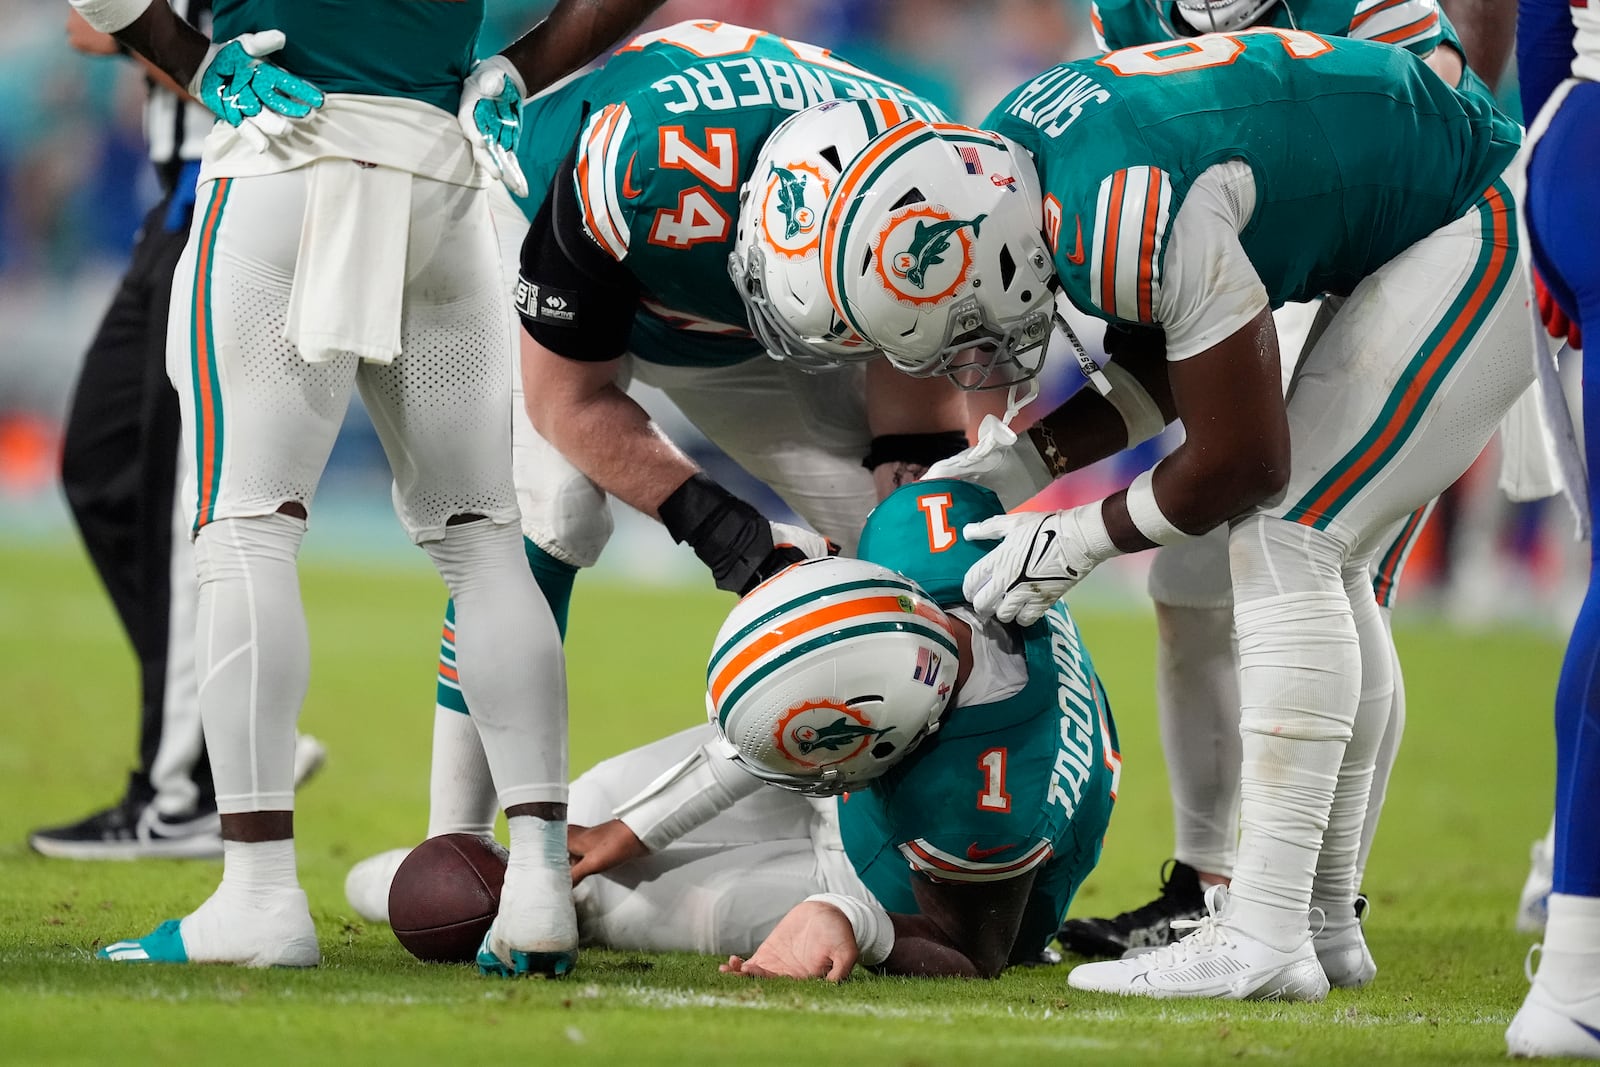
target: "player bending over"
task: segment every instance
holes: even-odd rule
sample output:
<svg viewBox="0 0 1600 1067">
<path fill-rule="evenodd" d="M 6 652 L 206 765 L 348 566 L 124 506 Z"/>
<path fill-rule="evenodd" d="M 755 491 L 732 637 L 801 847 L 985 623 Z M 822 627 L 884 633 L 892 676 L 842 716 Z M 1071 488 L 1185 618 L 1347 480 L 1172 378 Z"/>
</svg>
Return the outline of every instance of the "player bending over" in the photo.
<svg viewBox="0 0 1600 1067">
<path fill-rule="evenodd" d="M 986 121 L 995 132 L 905 124 L 874 140 L 845 169 L 825 211 L 822 256 L 831 299 L 847 321 L 904 367 L 988 383 L 1033 372 L 1050 329 L 1051 293 L 1106 321 L 1162 327 L 1165 350 L 1120 356 L 1101 369 L 1080 356 L 1097 388 L 1083 390 L 1021 441 L 990 453 L 983 465 L 1061 475 L 1149 437 L 1176 417 L 1188 436 L 1170 456 L 1109 499 L 1058 514 L 1006 516 L 967 533 L 1005 539 L 969 572 L 965 589 L 979 613 L 1028 622 L 1108 557 L 1180 541 L 1227 522 L 1242 704 L 1241 834 L 1231 893 L 1214 886 L 1200 927 L 1176 945 L 1132 960 L 1080 966 L 1070 978 L 1076 987 L 1159 996 L 1322 998 L 1330 984 L 1324 968 L 1359 977 L 1370 970 L 1354 911 L 1356 858 L 1376 754 L 1392 701 L 1391 659 L 1366 568 L 1386 531 L 1461 475 L 1532 377 L 1513 212 L 1518 127 L 1478 98 L 1454 91 L 1403 49 L 1288 30 L 1255 29 L 1130 49 L 1050 69 L 1008 95 Z M 1284 401 L 1271 307 L 1331 292 L 1346 297 L 1336 311 L 1327 305 Z M 1314 898 L 1326 918 L 1315 946 L 1309 917 Z"/>
<path fill-rule="evenodd" d="M 966 446 L 964 397 L 949 382 L 910 380 L 839 326 L 822 290 L 817 251 L 821 210 L 838 167 L 872 136 L 908 116 L 943 118 L 932 104 L 815 46 L 720 22 L 696 21 L 671 26 L 631 40 L 603 66 L 528 104 L 519 158 L 532 192 L 519 202 L 492 192 L 503 259 L 512 278 L 522 273 L 516 300 L 523 322 L 520 372 L 513 381 L 513 468 L 528 560 L 563 630 L 576 570 L 594 564 L 611 533 L 608 494 L 658 518 L 708 565 L 719 587 L 738 593 L 803 555 L 828 551 L 822 536 L 770 521 L 704 474 L 625 392 L 631 378 L 661 388 L 696 427 L 842 551 L 852 553 L 865 517 L 882 494 Z M 494 797 L 477 732 L 457 677 L 453 611 L 446 615 L 437 689 L 429 836 L 452 832 L 488 833 L 493 825 Z M 737 234 L 750 234 L 790 285 L 804 290 L 821 322 L 808 322 L 803 339 L 760 331 L 727 270 Z M 401 850 L 362 860 L 347 879 L 347 895 L 363 914 L 381 913 Z M 852 365 L 812 374 L 797 364 L 807 347 L 823 345 L 852 358 Z M 837 100 L 825 123 L 813 111 L 787 122 L 810 103 Z"/>
<path fill-rule="evenodd" d="M 1238 674 L 1225 527 L 1206 536 L 1160 548 L 1152 560 L 1147 583 L 1158 621 L 1154 693 L 1172 796 L 1174 828 L 1173 862 L 1157 899 L 1112 917 L 1070 919 L 1059 932 L 1064 948 L 1090 955 L 1120 955 L 1128 949 L 1164 944 L 1177 938 L 1170 920 L 1198 918 L 1204 911 L 1203 888 L 1229 879 L 1236 856 L 1240 759 Z M 1492 93 L 1461 61 L 1466 51 L 1446 13 L 1432 0 L 1386 2 L 1347 0 L 1097 0 L 1089 13 L 1098 50 L 1105 51 L 1257 26 L 1384 42 L 1413 52 L 1449 84 L 1492 100 Z M 1395 655 L 1392 710 L 1379 752 L 1358 857 L 1358 886 L 1369 854 L 1405 721 L 1404 682 Z M 1402 518 L 1387 546 L 1375 556 L 1373 588 L 1386 628 L 1406 559 L 1427 521 L 1424 511 Z M 1316 311 L 1315 304 L 1288 304 L 1274 312 L 1286 385 Z M 1107 332 L 1108 349 L 1140 342 L 1136 328 L 1113 326 Z M 1333 977 L 1334 984 L 1359 985 L 1364 974 Z"/>
<path fill-rule="evenodd" d="M 206 140 L 190 241 L 176 272 L 168 360 L 183 404 L 184 440 L 195 456 L 195 553 L 199 587 L 199 696 L 225 845 L 223 883 L 199 909 L 143 938 L 110 944 L 99 954 L 112 960 L 312 966 L 321 958 L 307 898 L 298 883 L 293 842 L 293 729 L 309 678 L 309 644 L 295 570 L 314 492 L 354 388 L 359 386 L 394 469 L 396 510 L 409 535 L 428 552 L 459 607 L 460 680 L 473 699 L 498 798 L 511 826 L 512 851 L 500 910 L 479 958 L 498 973 L 563 973 L 573 964 L 577 938 L 564 861 L 566 799 L 565 678 L 554 622 L 522 559 L 510 462 L 507 318 L 485 188 L 496 176 L 521 186 L 513 155 L 525 93 L 585 62 L 655 7 L 655 0 L 560 0 L 547 20 L 499 55 L 472 63 L 484 4 L 376 0 L 358 5 L 261 4 L 216 0 L 214 44 L 157 0 L 74 0 L 90 23 L 148 57 L 223 119 Z"/>
</svg>

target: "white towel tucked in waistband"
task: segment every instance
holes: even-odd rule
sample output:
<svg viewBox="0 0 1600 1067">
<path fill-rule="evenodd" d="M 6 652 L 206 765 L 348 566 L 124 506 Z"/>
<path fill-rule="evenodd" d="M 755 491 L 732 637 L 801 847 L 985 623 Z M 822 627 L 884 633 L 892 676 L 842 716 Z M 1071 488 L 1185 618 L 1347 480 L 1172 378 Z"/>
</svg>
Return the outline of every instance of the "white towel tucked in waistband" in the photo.
<svg viewBox="0 0 1600 1067">
<path fill-rule="evenodd" d="M 349 352 L 371 362 L 390 363 L 400 351 L 401 319 L 411 207 L 411 173 L 340 158 L 323 158 L 306 166 L 307 196 L 284 336 L 308 363 L 323 362 Z"/>
</svg>

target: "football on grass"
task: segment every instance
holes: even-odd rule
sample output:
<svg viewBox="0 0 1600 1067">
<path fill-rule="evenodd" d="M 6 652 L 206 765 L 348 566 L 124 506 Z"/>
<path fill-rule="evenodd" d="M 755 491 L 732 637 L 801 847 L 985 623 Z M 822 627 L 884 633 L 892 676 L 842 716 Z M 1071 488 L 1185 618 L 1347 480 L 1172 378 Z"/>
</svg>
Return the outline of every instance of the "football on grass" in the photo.
<svg viewBox="0 0 1600 1067">
<path fill-rule="evenodd" d="M 399 867 L 389 888 L 390 925 L 401 944 L 414 956 L 426 962 L 471 962 L 496 915 L 508 859 L 508 851 L 494 840 L 467 833 L 453 833 L 428 839 L 412 850 Z"/>
</svg>

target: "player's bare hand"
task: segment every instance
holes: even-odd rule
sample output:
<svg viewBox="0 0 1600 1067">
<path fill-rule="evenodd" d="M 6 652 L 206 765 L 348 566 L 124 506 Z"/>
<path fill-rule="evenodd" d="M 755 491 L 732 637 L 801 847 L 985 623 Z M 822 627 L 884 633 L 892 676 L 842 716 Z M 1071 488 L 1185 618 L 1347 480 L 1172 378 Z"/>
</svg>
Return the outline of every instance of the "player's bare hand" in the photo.
<svg viewBox="0 0 1600 1067">
<path fill-rule="evenodd" d="M 849 975 L 859 955 L 854 933 L 844 913 L 832 905 L 818 901 L 806 901 L 794 907 L 778 924 L 749 959 L 733 956 L 718 968 L 721 972 L 759 978 L 823 978 L 837 983 Z"/>
<path fill-rule="evenodd" d="M 614 819 L 593 827 L 571 825 L 568 829 L 568 850 L 572 863 L 572 883 L 576 885 L 589 875 L 601 873 L 628 861 L 648 854 L 648 850 L 629 827 L 620 820 Z"/>
</svg>

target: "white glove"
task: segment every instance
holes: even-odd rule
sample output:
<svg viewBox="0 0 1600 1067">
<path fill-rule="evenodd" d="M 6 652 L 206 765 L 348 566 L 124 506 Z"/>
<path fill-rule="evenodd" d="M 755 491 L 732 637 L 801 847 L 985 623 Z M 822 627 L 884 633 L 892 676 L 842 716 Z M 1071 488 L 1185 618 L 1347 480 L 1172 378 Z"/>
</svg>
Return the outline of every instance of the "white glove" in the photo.
<svg viewBox="0 0 1600 1067">
<path fill-rule="evenodd" d="M 966 525 L 962 534 L 968 541 L 1001 540 L 1001 544 L 972 566 L 963 579 L 963 595 L 979 616 L 993 616 L 1000 621 L 1029 625 L 1041 618 L 1046 610 L 1082 580 L 1098 563 L 1118 554 L 1101 517 L 1102 502 L 1058 512 L 1005 515 Z"/>
<path fill-rule="evenodd" d="M 287 37 L 279 30 L 267 30 L 212 44 L 187 87 L 188 92 L 222 120 L 239 130 L 241 136 L 258 152 L 265 149 L 270 139 L 285 134 L 290 128 L 290 119 L 302 118 L 324 103 L 324 95 L 316 86 L 262 59 L 284 47 Z"/>
<path fill-rule="evenodd" d="M 1002 507 L 1008 510 L 1019 506 L 1042 490 L 1054 480 L 1046 463 L 1031 440 L 1019 440 L 1019 435 L 994 414 L 988 414 L 980 423 L 977 444 L 955 455 L 937 462 L 927 469 L 921 480 L 954 479 L 970 482 L 990 489 L 999 497 Z"/>
<path fill-rule="evenodd" d="M 476 63 L 464 81 L 458 120 L 471 145 L 476 163 L 505 184 L 516 197 L 528 196 L 528 185 L 516 156 L 517 145 L 521 134 L 523 103 L 526 93 L 525 83 L 515 66 L 502 55 L 496 54 Z"/>
<path fill-rule="evenodd" d="M 806 559 L 821 558 L 838 555 L 841 549 L 824 536 L 801 527 L 783 523 L 771 522 L 773 543 L 776 549 L 792 548 L 804 555 Z"/>
</svg>

